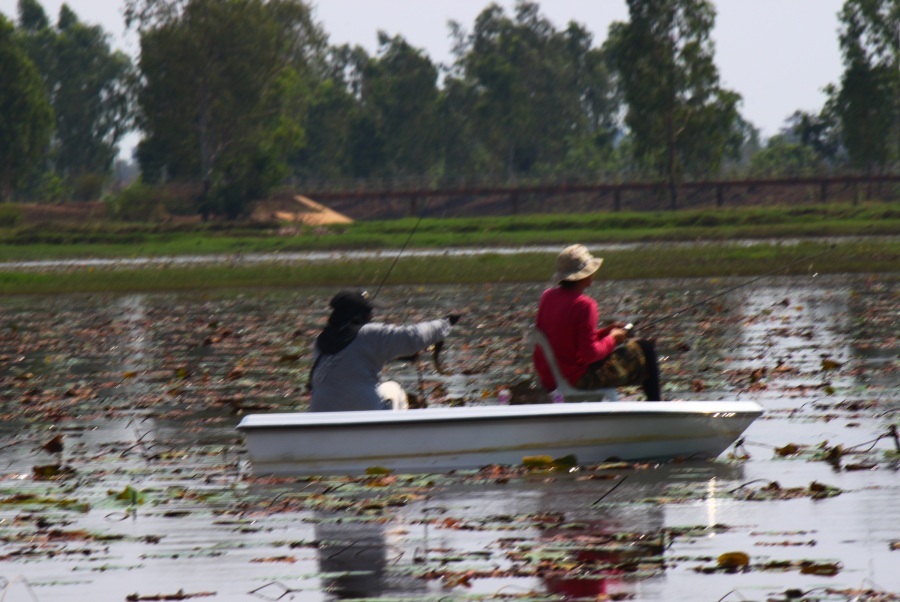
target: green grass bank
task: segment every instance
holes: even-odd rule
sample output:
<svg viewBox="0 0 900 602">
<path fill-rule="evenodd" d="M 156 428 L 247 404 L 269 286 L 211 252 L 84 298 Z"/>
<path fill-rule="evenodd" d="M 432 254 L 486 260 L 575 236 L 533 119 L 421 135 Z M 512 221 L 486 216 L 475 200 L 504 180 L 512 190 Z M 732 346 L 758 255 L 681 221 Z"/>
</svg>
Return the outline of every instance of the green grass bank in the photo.
<svg viewBox="0 0 900 602">
<path fill-rule="evenodd" d="M 331 227 L 300 227 L 288 224 L 235 223 L 185 224 L 129 224 L 98 221 L 29 224 L 0 228 L 0 258 L 3 262 L 95 258 L 165 258 L 189 256 L 220 256 L 223 260 L 194 267 L 168 263 L 143 267 L 12 267 L 0 265 L 0 293 L 11 294 L 137 291 L 300 286 L 347 286 L 376 287 L 387 275 L 389 284 L 463 283 L 547 280 L 556 252 L 490 253 L 490 248 L 544 246 L 559 248 L 574 242 L 584 243 L 607 259 L 600 277 L 611 279 L 678 277 L 753 276 L 784 269 L 783 273 L 897 272 L 900 265 L 900 207 L 895 203 L 873 203 L 734 208 L 712 210 L 539 215 L 442 219 L 438 217 L 363 222 Z M 239 258 L 253 253 L 387 249 L 383 259 L 252 263 Z M 476 247 L 489 251 L 485 255 L 418 257 L 411 251 L 399 252 L 408 249 L 445 249 Z M 619 243 L 633 243 L 626 248 L 604 249 Z"/>
<path fill-rule="evenodd" d="M 556 252 L 525 252 L 511 255 L 492 253 L 475 256 L 416 257 L 410 254 L 394 258 L 282 263 L 250 263 L 228 261 L 196 267 L 161 265 L 139 268 L 105 268 L 73 267 L 58 269 L 0 270 L 0 294 L 59 294 L 85 292 L 112 292 L 315 286 L 350 286 L 374 289 L 387 277 L 387 284 L 419 284 L 546 281 L 553 270 Z M 594 247 L 606 260 L 599 275 L 600 279 L 624 279 L 734 276 L 747 277 L 765 274 L 886 273 L 897 272 L 900 265 L 900 238 L 896 237 L 844 239 L 836 243 L 813 241 L 740 244 L 713 242 L 646 244 L 627 249 L 605 250 Z"/>
<path fill-rule="evenodd" d="M 385 221 L 362 221 L 347 225 L 324 227 L 306 227 L 272 223 L 146 224 L 97 222 L 65 223 L 38 223 L 0 228 L 0 257 L 3 261 L 87 257 L 149 257 L 345 249 L 399 249 L 409 240 L 410 247 L 429 248 L 553 245 L 577 241 L 587 244 L 640 242 L 721 241 L 756 239 L 900 235 L 900 204 L 875 202 L 855 204 L 801 205 L 786 207 L 758 207 L 649 212 L 610 212 L 582 214 L 530 215 L 503 217 L 443 218 L 432 216 Z"/>
</svg>

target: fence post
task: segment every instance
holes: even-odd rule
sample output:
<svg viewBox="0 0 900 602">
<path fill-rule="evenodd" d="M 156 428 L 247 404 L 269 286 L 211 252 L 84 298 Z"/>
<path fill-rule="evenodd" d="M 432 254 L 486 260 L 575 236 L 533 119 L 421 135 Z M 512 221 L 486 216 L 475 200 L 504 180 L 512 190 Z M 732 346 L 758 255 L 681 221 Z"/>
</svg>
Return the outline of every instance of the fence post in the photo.
<svg viewBox="0 0 900 602">
<path fill-rule="evenodd" d="M 724 186 L 720 184 L 716 186 L 716 201 L 717 207 L 721 208 L 724 204 Z"/>
<path fill-rule="evenodd" d="M 827 181 L 823 180 L 820 183 L 820 202 L 827 202 Z"/>
</svg>

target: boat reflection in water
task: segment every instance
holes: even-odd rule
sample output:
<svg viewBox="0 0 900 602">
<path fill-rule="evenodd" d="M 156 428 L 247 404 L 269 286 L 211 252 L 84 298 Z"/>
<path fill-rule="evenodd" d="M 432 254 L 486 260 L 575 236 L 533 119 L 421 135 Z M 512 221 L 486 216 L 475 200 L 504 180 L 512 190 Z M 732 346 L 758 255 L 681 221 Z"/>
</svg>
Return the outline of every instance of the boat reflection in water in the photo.
<svg viewBox="0 0 900 602">
<path fill-rule="evenodd" d="M 468 595 L 489 595 L 497 592 L 524 591 L 570 599 L 636 593 L 665 578 L 664 554 L 670 538 L 663 499 L 690 493 L 692 502 L 703 497 L 713 483 L 741 479 L 741 467 L 699 462 L 643 468 L 537 474 L 509 479 L 479 478 L 430 487 L 427 494 L 396 509 L 388 508 L 381 514 L 363 517 L 359 513 L 323 512 L 315 514 L 315 534 L 322 591 L 335 599 L 370 597 L 417 597 L 464 592 Z M 710 500 L 708 523 L 699 529 L 714 526 L 714 501 Z M 673 482 L 679 493 L 672 493 Z"/>
<path fill-rule="evenodd" d="M 318 544 L 319 569 L 322 574 L 322 589 L 340 599 L 380 596 L 385 589 L 387 547 L 384 531 L 384 525 L 378 522 L 345 521 L 339 517 L 319 515 L 315 527 L 315 537 Z"/>
</svg>

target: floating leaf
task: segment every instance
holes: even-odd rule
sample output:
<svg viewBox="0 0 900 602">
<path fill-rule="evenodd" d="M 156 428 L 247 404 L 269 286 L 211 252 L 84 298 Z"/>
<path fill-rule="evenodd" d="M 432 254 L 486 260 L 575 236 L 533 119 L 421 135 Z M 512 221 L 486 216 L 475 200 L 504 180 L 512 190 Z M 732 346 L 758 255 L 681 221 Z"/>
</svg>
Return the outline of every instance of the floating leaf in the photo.
<svg viewBox="0 0 900 602">
<path fill-rule="evenodd" d="M 577 457 L 573 454 L 568 454 L 568 455 L 557 458 L 553 460 L 553 465 L 557 467 L 566 468 L 570 468 L 578 466 Z"/>
<path fill-rule="evenodd" d="M 749 555 L 743 552 L 729 552 L 721 555 L 717 558 L 717 563 L 720 568 L 728 570 L 734 570 L 743 568 L 749 566 L 750 560 Z"/>
<path fill-rule="evenodd" d="M 832 371 L 841 368 L 843 364 L 834 360 L 828 358 L 824 358 L 821 363 L 821 367 L 822 371 Z"/>
<path fill-rule="evenodd" d="M 206 597 L 212 597 L 216 595 L 216 592 L 208 592 L 186 593 L 182 590 L 180 590 L 174 594 L 160 594 L 143 596 L 136 593 L 128 595 L 125 597 L 126 602 L 152 602 L 181 601 L 195 598 Z"/>
<path fill-rule="evenodd" d="M 55 478 L 68 478 L 75 475 L 75 470 L 70 467 L 57 464 L 52 465 L 34 466 L 33 471 L 34 478 L 37 480 L 45 480 Z"/>
<path fill-rule="evenodd" d="M 144 495 L 129 484 L 123 490 L 117 493 L 111 491 L 109 495 L 114 495 L 115 499 L 120 501 L 124 501 L 132 505 L 144 504 Z"/>
<path fill-rule="evenodd" d="M 373 466 L 365 468 L 365 475 L 387 475 L 393 473 L 392 469 L 380 466 Z"/>
<path fill-rule="evenodd" d="M 554 461 L 552 457 L 545 455 L 539 455 L 535 456 L 525 456 L 522 460 L 522 465 L 531 468 L 543 468 L 552 466 Z"/>
<path fill-rule="evenodd" d="M 810 561 L 803 561 L 800 566 L 800 570 L 801 574 L 825 576 L 832 576 L 837 575 L 840 571 L 841 563 L 818 563 Z"/>
<path fill-rule="evenodd" d="M 829 497 L 834 497 L 840 494 L 841 490 L 838 488 L 817 482 L 813 481 L 808 488 L 813 499 L 821 499 Z"/>
<path fill-rule="evenodd" d="M 800 452 L 800 448 L 798 445 L 790 443 L 782 447 L 775 448 L 775 453 L 779 456 L 789 456 L 798 454 Z"/>
<path fill-rule="evenodd" d="M 264 558 L 255 558 L 250 560 L 251 563 L 296 563 L 297 561 L 296 557 L 290 556 L 284 555 L 286 556 L 279 556 Z"/>
<path fill-rule="evenodd" d="M 827 449 L 824 455 L 822 456 L 822 460 L 836 467 L 840 467 L 841 460 L 844 454 L 843 446 L 839 444 L 835 446 Z"/>
<path fill-rule="evenodd" d="M 61 453 L 63 450 L 63 435 L 59 434 L 48 441 L 42 445 L 42 449 L 50 453 Z"/>
</svg>

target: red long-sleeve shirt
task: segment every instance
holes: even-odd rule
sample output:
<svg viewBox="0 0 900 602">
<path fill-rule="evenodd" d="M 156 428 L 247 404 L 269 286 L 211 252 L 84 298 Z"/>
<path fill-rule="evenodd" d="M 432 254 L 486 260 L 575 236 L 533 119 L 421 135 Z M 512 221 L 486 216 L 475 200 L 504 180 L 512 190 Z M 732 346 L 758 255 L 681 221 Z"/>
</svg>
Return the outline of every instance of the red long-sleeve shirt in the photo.
<svg viewBox="0 0 900 602">
<path fill-rule="evenodd" d="M 609 328 L 597 329 L 599 316 L 597 304 L 593 299 L 573 289 L 564 287 L 554 287 L 544 291 L 540 300 L 535 325 L 545 334 L 549 341 L 562 374 L 570 384 L 574 385 L 586 371 L 589 365 L 608 356 L 616 345 L 615 339 L 611 336 Z M 540 349 L 535 347 L 534 358 L 535 368 L 545 389 L 552 390 L 557 386 L 548 365 Z"/>
</svg>

